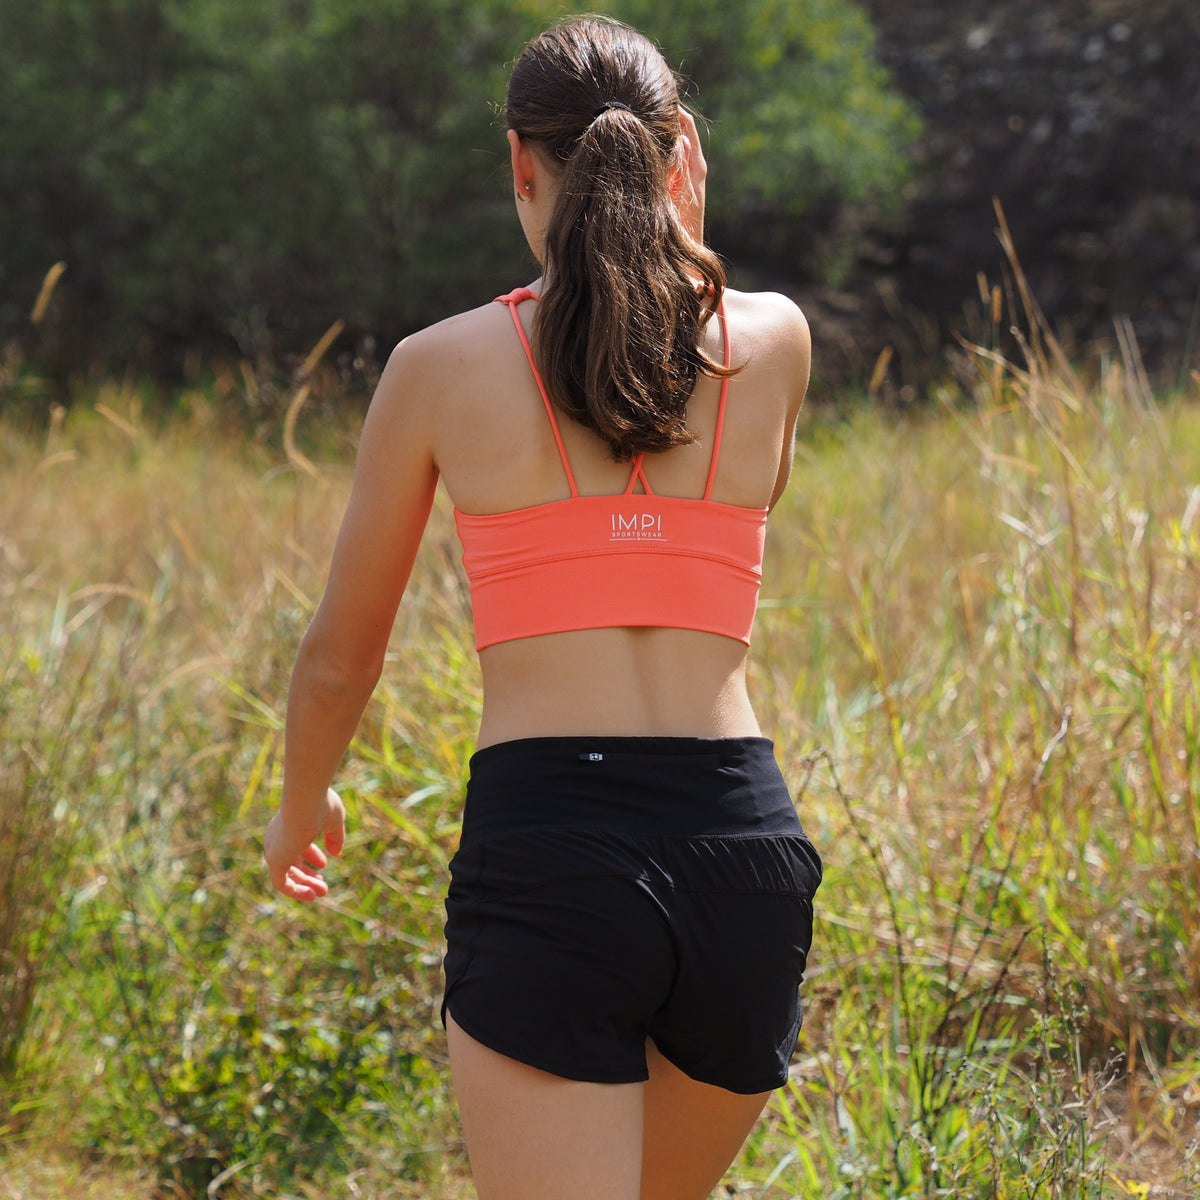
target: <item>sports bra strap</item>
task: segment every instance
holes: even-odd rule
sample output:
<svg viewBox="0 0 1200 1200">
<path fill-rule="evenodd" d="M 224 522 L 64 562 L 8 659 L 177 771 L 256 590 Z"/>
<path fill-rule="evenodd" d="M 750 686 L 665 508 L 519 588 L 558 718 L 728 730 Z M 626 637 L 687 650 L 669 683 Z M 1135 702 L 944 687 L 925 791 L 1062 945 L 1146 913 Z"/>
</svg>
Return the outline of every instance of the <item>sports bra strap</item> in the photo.
<svg viewBox="0 0 1200 1200">
<path fill-rule="evenodd" d="M 729 383 L 729 376 L 725 376 L 721 383 L 717 417 L 714 433 L 713 448 L 707 481 L 703 499 L 710 500 L 715 478 L 721 446 Z M 731 345 L 724 307 L 723 297 L 718 309 L 718 317 L 721 323 L 724 350 L 723 364 L 726 369 L 731 366 Z"/>
<path fill-rule="evenodd" d="M 530 344 L 517 310 L 518 304 L 527 299 L 538 299 L 537 294 L 524 286 L 494 299 L 507 305 L 515 327 L 519 336 L 549 419 L 572 498 L 577 498 L 579 494 L 574 476 L 567 455 L 553 407 L 536 364 Z"/>
<path fill-rule="evenodd" d="M 633 493 L 636 482 L 640 479 L 646 495 L 655 495 L 644 470 L 644 452 L 637 454 L 633 460 L 633 469 L 624 494 L 629 495 Z"/>
<path fill-rule="evenodd" d="M 549 419 L 572 498 L 578 498 L 579 494 L 554 409 L 535 361 L 530 343 L 517 311 L 517 305 L 527 299 L 538 299 L 537 294 L 527 287 L 521 287 L 497 298 L 493 301 L 507 304 Z M 709 470 L 703 500 L 710 501 L 718 465 L 726 410 L 729 380 L 727 375 L 722 380 Z M 655 494 L 644 471 L 644 452 L 634 458 L 632 472 L 624 494 L 632 494 L 636 483 L 640 480 L 647 495 Z M 727 369 L 731 364 L 731 347 L 723 299 L 716 312 L 721 323 L 724 350 L 723 364 Z"/>
</svg>

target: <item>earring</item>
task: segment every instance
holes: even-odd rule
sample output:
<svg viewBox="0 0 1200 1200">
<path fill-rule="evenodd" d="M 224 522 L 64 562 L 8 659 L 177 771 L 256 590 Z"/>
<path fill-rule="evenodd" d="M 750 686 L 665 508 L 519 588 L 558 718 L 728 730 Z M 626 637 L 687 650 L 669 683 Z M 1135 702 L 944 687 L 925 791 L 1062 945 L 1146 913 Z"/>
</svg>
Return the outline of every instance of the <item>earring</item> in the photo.
<svg viewBox="0 0 1200 1200">
<path fill-rule="evenodd" d="M 520 202 L 529 202 L 533 197 L 529 194 L 532 190 L 532 186 L 531 183 L 527 182 L 523 184 L 522 191 L 517 193 L 517 200 Z"/>
</svg>

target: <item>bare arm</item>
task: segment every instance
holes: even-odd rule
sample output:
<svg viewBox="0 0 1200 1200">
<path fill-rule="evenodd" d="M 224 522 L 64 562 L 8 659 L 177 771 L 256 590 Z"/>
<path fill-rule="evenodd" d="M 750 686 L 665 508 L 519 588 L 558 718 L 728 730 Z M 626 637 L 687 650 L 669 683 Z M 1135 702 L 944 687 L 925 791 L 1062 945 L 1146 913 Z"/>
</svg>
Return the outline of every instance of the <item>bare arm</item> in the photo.
<svg viewBox="0 0 1200 1200">
<path fill-rule="evenodd" d="M 404 342 L 393 353 L 373 399 L 362 432 L 351 495 L 334 550 L 326 591 L 302 642 L 291 680 L 286 721 L 284 783 L 280 808 L 264 835 L 264 854 L 275 890 L 298 900 L 313 900 L 329 890 L 318 872 L 327 860 L 316 839 L 324 837 L 328 853 L 340 854 L 344 841 L 344 810 L 330 783 L 379 677 L 396 610 L 402 597 L 432 504 L 438 476 L 433 454 L 431 406 L 418 351 Z"/>
<path fill-rule="evenodd" d="M 783 348 L 787 360 L 783 368 L 791 382 L 783 451 L 769 506 L 773 508 L 787 486 L 793 462 L 796 422 L 806 394 L 811 372 L 811 335 L 806 319 L 800 309 L 790 301 L 780 297 L 784 313 Z M 695 118 L 682 104 L 679 109 L 681 161 L 672 177 L 671 190 L 677 212 L 686 231 L 697 241 L 703 243 L 703 233 L 708 168 Z"/>
<path fill-rule="evenodd" d="M 785 426 L 783 450 L 778 473 L 770 502 L 771 509 L 782 495 L 789 480 L 794 458 L 796 424 L 808 387 L 811 371 L 811 335 L 807 321 L 800 309 L 787 300 L 788 318 L 787 348 L 790 359 L 789 377 L 792 383 Z"/>
</svg>

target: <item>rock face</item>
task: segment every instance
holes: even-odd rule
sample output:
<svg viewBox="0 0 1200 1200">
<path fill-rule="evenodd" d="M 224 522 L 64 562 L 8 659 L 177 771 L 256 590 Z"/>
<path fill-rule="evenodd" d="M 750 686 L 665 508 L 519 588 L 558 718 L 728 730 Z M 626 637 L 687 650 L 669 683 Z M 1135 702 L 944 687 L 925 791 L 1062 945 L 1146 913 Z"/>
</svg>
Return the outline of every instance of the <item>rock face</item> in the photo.
<svg viewBox="0 0 1200 1200">
<path fill-rule="evenodd" d="M 920 378 L 920 358 L 955 328 L 972 330 L 982 309 L 977 274 L 998 283 L 1003 272 L 992 197 L 1001 202 L 1027 276 L 1042 308 L 1076 354 L 1113 342 L 1114 318 L 1130 317 L 1146 362 L 1165 379 L 1177 378 L 1197 336 L 1200 290 L 1200 6 L 1197 0 L 1014 0 L 996 4 L 979 0 L 864 0 L 879 30 L 878 55 L 926 121 L 907 223 L 901 231 L 880 237 L 864 261 L 855 291 L 878 297 L 866 307 L 888 312 L 899 326 L 897 367 L 903 379 Z M 874 327 L 861 347 L 868 355 L 879 348 L 882 330 Z M 835 347 L 834 370 L 849 350 Z"/>
</svg>

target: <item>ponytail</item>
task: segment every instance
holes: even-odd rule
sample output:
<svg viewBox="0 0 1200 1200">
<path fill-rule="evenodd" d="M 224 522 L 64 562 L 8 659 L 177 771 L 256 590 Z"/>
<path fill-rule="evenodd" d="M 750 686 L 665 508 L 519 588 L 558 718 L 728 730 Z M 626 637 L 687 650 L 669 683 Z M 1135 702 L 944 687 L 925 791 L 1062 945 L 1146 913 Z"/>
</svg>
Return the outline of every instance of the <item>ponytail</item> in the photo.
<svg viewBox="0 0 1200 1200">
<path fill-rule="evenodd" d="M 548 163 L 562 162 L 557 199 L 545 233 L 545 285 L 534 321 L 534 348 L 547 389 L 558 409 L 604 438 L 618 461 L 695 441 L 686 426 L 686 406 L 700 373 L 724 377 L 733 371 L 714 362 L 698 345 L 703 329 L 720 304 L 726 280 L 719 258 L 683 229 L 668 189 L 679 138 L 677 83 L 649 40 L 616 22 L 587 18 L 557 25 L 530 44 L 515 67 L 506 104 L 510 127 L 540 146 Z"/>
</svg>

